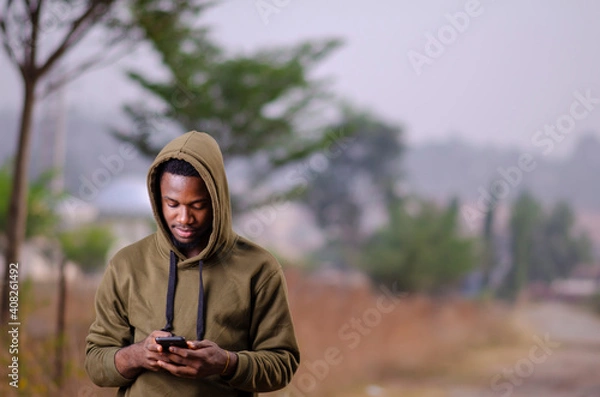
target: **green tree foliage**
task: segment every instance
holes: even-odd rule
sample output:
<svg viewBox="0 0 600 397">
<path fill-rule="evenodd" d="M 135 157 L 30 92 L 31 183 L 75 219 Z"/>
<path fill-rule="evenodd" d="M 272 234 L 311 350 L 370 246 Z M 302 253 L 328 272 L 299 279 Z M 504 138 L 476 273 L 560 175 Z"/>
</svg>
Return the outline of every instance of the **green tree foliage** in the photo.
<svg viewBox="0 0 600 397">
<path fill-rule="evenodd" d="M 548 282 L 558 278 L 565 278 L 571 273 L 575 266 L 590 259 L 591 255 L 591 241 L 585 233 L 576 234 L 574 213 L 567 203 L 561 202 L 555 205 L 550 211 L 546 211 L 538 200 L 527 192 L 522 192 L 513 204 L 511 210 L 509 231 L 510 235 L 510 251 L 512 259 L 512 266 L 500 290 L 501 297 L 514 298 L 528 283 L 537 281 Z"/>
<path fill-rule="evenodd" d="M 483 285 L 488 285 L 490 281 L 491 270 L 496 266 L 496 249 L 494 228 L 495 214 L 495 206 L 488 206 L 484 219 L 483 237 L 482 246 L 483 244 L 482 267 L 482 281 Z"/>
<path fill-rule="evenodd" d="M 482 248 L 481 268 L 482 272 L 482 285 L 485 287 L 489 286 L 491 279 L 491 273 L 496 265 L 497 263 L 497 252 L 495 228 L 496 216 L 497 199 L 494 197 L 486 203 L 487 208 L 485 214 L 483 223 L 482 242 L 481 240 Z"/>
<path fill-rule="evenodd" d="M 141 4 L 135 8 L 135 16 L 147 39 L 159 55 L 168 74 L 168 78 L 158 79 L 133 71 L 128 74 L 147 94 L 143 101 L 128 104 L 124 110 L 137 127 L 114 131 L 116 136 L 135 145 L 143 154 L 154 157 L 167 139 L 164 134 L 167 130 L 182 132 L 197 130 L 209 133 L 218 141 L 229 164 L 237 160 L 245 161 L 252 170 L 247 176 L 249 185 L 257 186 L 266 181 L 274 170 L 292 161 L 304 158 L 327 139 L 323 126 L 327 124 L 321 111 L 325 104 L 332 104 L 333 99 L 326 89 L 325 82 L 310 78 L 310 73 L 341 44 L 336 40 L 325 40 L 260 51 L 250 54 L 229 54 L 210 38 L 208 29 L 197 25 L 197 20 L 162 9 L 148 8 Z"/>
<path fill-rule="evenodd" d="M 53 175 L 50 171 L 42 174 L 29 184 L 29 193 L 27 201 L 28 215 L 26 222 L 26 238 L 37 236 L 47 236 L 51 234 L 54 229 L 58 224 L 59 220 L 54 210 L 56 204 L 59 196 L 52 193 L 49 187 Z M 11 193 L 12 185 L 12 174 L 8 166 L 4 165 L 0 170 L 0 230 L 3 231 L 7 230 L 7 218 L 9 198 Z"/>
<path fill-rule="evenodd" d="M 325 166 L 311 170 L 310 182 L 306 182 L 304 192 L 299 198 L 302 203 L 312 210 L 321 229 L 325 231 L 330 247 L 336 247 L 338 262 L 342 261 L 348 264 L 356 257 L 356 251 L 366 236 L 364 221 L 378 210 L 387 213 L 392 202 L 396 201 L 395 186 L 401 175 L 402 132 L 398 127 L 389 125 L 366 114 L 360 114 L 347 108 L 346 118 L 336 128 L 347 133 L 335 144 L 335 149 L 318 154 Z"/>
<path fill-rule="evenodd" d="M 67 259 L 77 263 L 84 272 L 92 272 L 104 266 L 107 253 L 114 240 L 114 236 L 108 228 L 95 225 L 88 225 L 60 233 L 58 237 L 64 257 Z"/>
<path fill-rule="evenodd" d="M 22 103 L 10 198 L 7 210 L 5 266 L 20 260 L 21 245 L 26 236 L 29 187 L 28 173 L 31 150 L 31 138 L 36 102 L 56 89 L 64 85 L 93 68 L 109 64 L 144 39 L 135 10 L 160 10 L 172 14 L 172 18 L 178 19 L 183 14 L 190 21 L 209 2 L 200 0 L 166 2 L 161 0 L 134 0 L 123 2 L 112 0 L 91 0 L 83 1 L 61 0 L 0 0 L 0 40 L 5 55 L 18 73 L 22 86 Z M 2 293 L 0 307 L 0 321 L 5 322 L 8 317 L 9 297 L 9 272 L 5 270 L 2 282 Z M 93 44 L 88 43 L 86 56 L 70 57 L 72 53 L 94 30 L 100 33 Z"/>
<path fill-rule="evenodd" d="M 569 276 L 575 266 L 587 261 L 591 260 L 591 248 L 592 244 L 587 234 L 583 233 L 576 234 L 575 221 L 575 214 L 569 205 L 564 202 L 559 202 L 552 208 L 546 216 L 542 229 L 541 235 L 543 240 L 537 250 L 536 266 L 534 268 L 533 278 L 548 281 L 558 277 L 562 278 Z"/>
<path fill-rule="evenodd" d="M 446 208 L 441 208 L 431 203 L 423 201 L 405 202 L 394 206 L 389 223 L 373 235 L 364 246 L 361 261 L 362 268 L 378 283 L 391 284 L 395 283 L 404 290 L 440 293 L 448 289 L 456 288 L 457 284 L 476 264 L 477 258 L 474 240 L 462 236 L 458 226 L 458 203 L 455 201 Z"/>
<path fill-rule="evenodd" d="M 506 291 L 510 297 L 518 291 L 522 290 L 528 283 L 536 245 L 540 240 L 540 227 L 543 221 L 543 209 L 540 203 L 528 192 L 523 192 L 516 200 L 511 209 L 509 229 L 510 235 L 510 246 L 513 265 L 507 281 Z"/>
</svg>

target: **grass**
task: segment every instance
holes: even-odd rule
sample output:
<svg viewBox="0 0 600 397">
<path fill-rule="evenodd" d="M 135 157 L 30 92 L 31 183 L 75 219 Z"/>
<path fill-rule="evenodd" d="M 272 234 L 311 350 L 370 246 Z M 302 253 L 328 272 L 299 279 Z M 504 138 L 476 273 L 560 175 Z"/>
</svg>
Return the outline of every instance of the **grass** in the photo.
<svg viewBox="0 0 600 397">
<path fill-rule="evenodd" d="M 497 304 L 451 299 L 442 301 L 423 296 L 393 296 L 380 288 L 367 285 L 331 285 L 310 278 L 297 271 L 289 271 L 287 275 L 291 307 L 302 354 L 302 364 L 291 386 L 269 396 L 358 396 L 397 395 L 421 397 L 445 396 L 444 391 L 447 384 L 481 384 L 489 381 L 489 373 L 505 362 L 513 362 L 519 353 L 520 334 L 513 324 L 511 311 Z M 93 397 L 114 396 L 117 390 L 98 388 L 89 381 L 83 369 L 85 341 L 89 325 L 93 320 L 93 299 L 95 286 L 87 283 L 69 285 L 67 303 L 67 333 L 65 380 L 60 385 L 54 378 L 55 325 L 57 292 L 55 283 L 39 283 L 27 285 L 23 282 L 20 299 L 20 316 L 22 323 L 19 343 L 20 387 L 17 391 L 5 381 L 0 384 L 0 396 L 64 396 Z M 0 353 L 0 365 L 7 365 L 11 357 L 5 348 Z"/>
</svg>

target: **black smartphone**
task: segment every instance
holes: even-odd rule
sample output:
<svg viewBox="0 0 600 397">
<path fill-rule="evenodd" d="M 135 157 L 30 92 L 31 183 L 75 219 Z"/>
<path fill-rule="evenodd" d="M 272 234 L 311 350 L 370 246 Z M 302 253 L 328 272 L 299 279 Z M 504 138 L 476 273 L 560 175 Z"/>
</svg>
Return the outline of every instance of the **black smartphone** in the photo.
<svg viewBox="0 0 600 397">
<path fill-rule="evenodd" d="M 188 348 L 185 338 L 181 336 L 170 336 L 168 337 L 157 337 L 155 338 L 156 342 L 162 346 L 164 352 L 168 351 L 169 346 L 173 346 L 183 348 Z"/>
</svg>

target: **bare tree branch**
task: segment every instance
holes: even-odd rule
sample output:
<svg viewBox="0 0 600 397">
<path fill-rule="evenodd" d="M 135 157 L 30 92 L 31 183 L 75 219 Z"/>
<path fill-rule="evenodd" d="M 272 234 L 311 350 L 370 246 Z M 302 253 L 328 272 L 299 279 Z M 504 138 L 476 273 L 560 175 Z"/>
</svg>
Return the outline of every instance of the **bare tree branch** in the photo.
<svg viewBox="0 0 600 397">
<path fill-rule="evenodd" d="M 29 14 L 31 22 L 32 27 L 31 38 L 31 42 L 28 44 L 32 47 L 28 53 L 26 50 L 26 54 L 30 54 L 29 55 L 26 60 L 28 64 L 24 65 L 26 72 L 30 73 L 30 78 L 37 79 L 38 75 L 36 68 L 37 47 L 38 41 L 39 27 L 39 23 L 42 4 L 45 0 L 39 0 L 36 6 L 27 1 L 26 2 L 29 8 Z"/>
<path fill-rule="evenodd" d="M 48 84 L 40 95 L 40 99 L 44 99 L 52 93 L 63 86 L 79 77 L 83 74 L 88 71 L 105 67 L 112 64 L 131 52 L 131 50 L 135 47 L 135 43 L 131 43 L 130 45 L 124 47 L 122 51 L 116 53 L 109 57 L 108 58 L 106 52 L 100 51 L 95 56 L 91 56 L 87 61 L 83 62 L 76 67 L 67 72 L 62 73 L 62 76 L 58 77 L 55 81 Z"/>
<path fill-rule="evenodd" d="M 71 27 L 61 43 L 56 49 L 47 59 L 43 65 L 38 70 L 40 76 L 41 76 L 48 72 L 50 69 L 56 62 L 69 48 L 75 44 L 84 36 L 86 31 L 92 28 L 96 23 L 108 10 L 112 0 L 105 1 L 93 1 L 89 7 L 77 19 L 72 22 Z"/>
<path fill-rule="evenodd" d="M 10 44 L 10 39 L 8 30 L 7 25 L 7 16 L 9 15 L 13 0 L 8 0 L 5 6 L 4 13 L 4 17 L 0 16 L 0 31 L 2 38 L 2 43 L 5 50 L 9 58 L 18 68 L 22 76 L 25 77 L 25 70 L 23 66 L 24 60 L 19 60 L 14 50 Z"/>
</svg>

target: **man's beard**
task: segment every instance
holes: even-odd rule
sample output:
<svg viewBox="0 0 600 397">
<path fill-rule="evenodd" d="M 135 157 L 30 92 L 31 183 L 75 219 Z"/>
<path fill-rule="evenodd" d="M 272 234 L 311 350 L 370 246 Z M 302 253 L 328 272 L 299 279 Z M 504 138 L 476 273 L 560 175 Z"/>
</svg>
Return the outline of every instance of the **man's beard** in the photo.
<svg viewBox="0 0 600 397">
<path fill-rule="evenodd" d="M 185 243 L 178 240 L 173 236 L 172 237 L 172 241 L 174 245 L 178 250 L 183 252 L 186 251 L 190 250 L 196 247 L 201 243 L 202 237 L 198 237 L 196 238 L 192 241 Z"/>
</svg>

